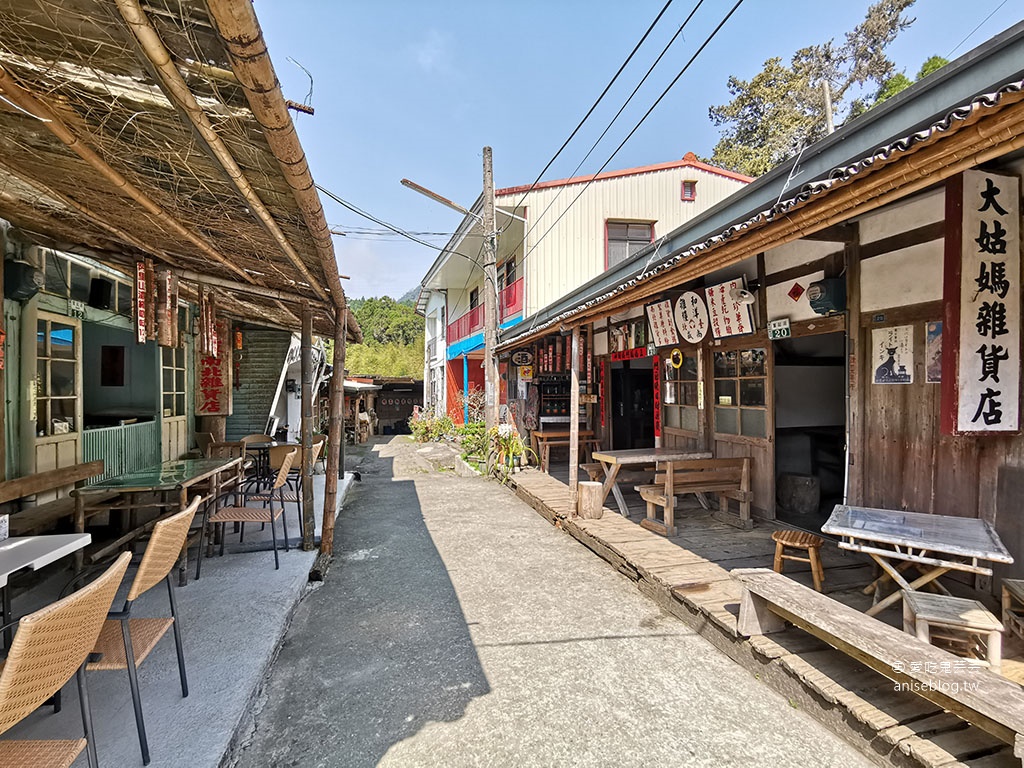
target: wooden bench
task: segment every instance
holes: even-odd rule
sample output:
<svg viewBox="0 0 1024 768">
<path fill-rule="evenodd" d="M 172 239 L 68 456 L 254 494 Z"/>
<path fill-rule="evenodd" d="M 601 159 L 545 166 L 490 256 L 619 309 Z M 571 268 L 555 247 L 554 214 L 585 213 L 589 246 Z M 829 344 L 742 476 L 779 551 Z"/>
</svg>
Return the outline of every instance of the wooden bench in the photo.
<svg viewBox="0 0 1024 768">
<path fill-rule="evenodd" d="M 72 486 L 76 488 L 84 486 L 87 480 L 104 473 L 103 459 L 72 466 L 38 473 L 0 483 L 0 505 L 28 497 L 55 491 Z M 75 517 L 75 500 L 70 494 L 12 512 L 10 518 L 10 535 L 15 536 L 30 535 L 51 529 L 63 519 Z M 118 495 L 112 492 L 109 497 Z M 97 509 L 94 514 L 103 511 Z"/>
<path fill-rule="evenodd" d="M 730 573 L 744 588 L 740 606 L 738 632 L 744 636 L 767 634 L 784 630 L 787 621 L 843 652 L 899 685 L 899 690 L 911 691 L 1012 746 L 1016 757 L 1024 759 L 1024 687 L 976 665 L 968 667 L 963 659 L 845 605 L 768 569 L 736 569 Z"/>
<path fill-rule="evenodd" d="M 540 445 L 541 449 L 540 461 L 542 471 L 547 472 L 550 464 L 550 451 L 551 447 L 567 447 L 571 445 L 571 440 L 543 440 Z M 578 443 L 587 454 L 588 458 L 593 451 L 599 447 L 599 440 L 596 438 L 579 438 Z"/>
<path fill-rule="evenodd" d="M 750 486 L 750 458 L 699 459 L 675 462 L 656 473 L 653 484 L 634 486 L 647 505 L 647 519 L 641 522 L 642 527 L 669 536 L 676 534 L 674 519 L 675 495 L 696 493 L 702 504 L 706 506 L 701 493 L 717 493 L 719 497 L 719 509 L 712 512 L 715 519 L 740 528 L 749 529 L 753 527 L 750 512 L 752 497 Z M 739 516 L 733 514 L 729 508 L 729 499 L 739 501 Z M 662 521 L 657 520 L 657 511 L 659 507 L 663 509 Z"/>
</svg>

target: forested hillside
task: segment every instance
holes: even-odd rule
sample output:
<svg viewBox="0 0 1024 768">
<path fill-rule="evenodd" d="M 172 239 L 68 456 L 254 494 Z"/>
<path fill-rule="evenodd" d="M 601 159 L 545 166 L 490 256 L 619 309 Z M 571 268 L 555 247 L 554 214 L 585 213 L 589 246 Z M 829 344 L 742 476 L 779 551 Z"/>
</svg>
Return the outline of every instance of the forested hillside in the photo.
<svg viewBox="0 0 1024 768">
<path fill-rule="evenodd" d="M 350 310 L 354 313 L 362 329 L 365 344 L 348 346 L 345 367 L 353 375 L 409 376 L 422 377 L 424 354 L 424 319 L 414 312 L 415 297 L 405 298 L 401 302 L 387 296 L 376 298 L 350 299 L 349 304 Z"/>
</svg>

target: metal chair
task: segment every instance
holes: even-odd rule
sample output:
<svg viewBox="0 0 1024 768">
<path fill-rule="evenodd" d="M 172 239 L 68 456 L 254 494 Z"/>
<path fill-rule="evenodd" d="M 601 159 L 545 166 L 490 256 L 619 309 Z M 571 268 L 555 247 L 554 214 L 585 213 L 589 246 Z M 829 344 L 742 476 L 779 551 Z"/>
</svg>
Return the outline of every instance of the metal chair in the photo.
<svg viewBox="0 0 1024 768">
<path fill-rule="evenodd" d="M 140 697 L 137 669 L 169 629 L 173 629 L 183 698 L 188 696 L 188 688 L 179 620 L 171 572 L 180 555 L 193 519 L 203 498 L 197 497 L 184 510 L 156 523 L 121 611 L 109 613 L 94 647 L 91 661 L 86 666 L 87 671 L 127 670 L 143 762 L 148 766 L 150 757 Z M 170 607 L 170 617 L 156 618 L 131 618 L 133 604 L 142 595 L 162 581 L 166 582 Z"/>
<path fill-rule="evenodd" d="M 200 535 L 199 547 L 200 557 L 197 566 L 197 579 L 199 578 L 203 541 L 207 528 L 207 524 L 222 524 L 220 554 L 224 554 L 224 540 L 226 532 L 222 528 L 227 522 L 239 523 L 241 527 L 241 535 L 244 535 L 244 526 L 246 522 L 269 524 L 272 534 L 275 568 L 279 570 L 279 558 L 275 523 L 278 517 L 282 518 L 285 552 L 289 551 L 287 524 L 287 520 L 283 513 L 283 501 L 280 507 L 275 508 L 275 501 L 279 501 L 282 497 L 281 491 L 287 483 L 288 473 L 298 452 L 297 448 L 290 448 L 278 471 L 270 493 L 267 506 L 253 507 L 248 505 L 219 507 L 213 514 L 209 514 L 209 504 Z"/>
<path fill-rule="evenodd" d="M 267 504 L 275 494 L 284 511 L 284 504 L 290 503 L 295 505 L 298 530 L 302 531 L 301 509 L 302 489 L 301 469 L 303 454 L 301 447 L 278 446 L 270 449 L 269 463 L 272 470 L 279 471 L 288 453 L 295 453 L 284 487 L 271 489 L 247 496 L 248 501 L 257 501 Z M 324 443 L 313 442 L 312 447 L 313 466 L 319 458 Z"/>
<path fill-rule="evenodd" d="M 90 768 L 98 767 L 85 672 L 86 662 L 100 632 L 131 558 L 130 553 L 122 553 L 101 576 L 83 588 L 21 619 L 7 658 L 0 672 L 0 733 L 4 733 L 57 693 L 72 676 L 77 676 L 84 733 L 83 739 L 44 741 L 0 740 L 0 765 L 9 766 L 56 765 L 69 766 L 84 749 Z"/>
</svg>

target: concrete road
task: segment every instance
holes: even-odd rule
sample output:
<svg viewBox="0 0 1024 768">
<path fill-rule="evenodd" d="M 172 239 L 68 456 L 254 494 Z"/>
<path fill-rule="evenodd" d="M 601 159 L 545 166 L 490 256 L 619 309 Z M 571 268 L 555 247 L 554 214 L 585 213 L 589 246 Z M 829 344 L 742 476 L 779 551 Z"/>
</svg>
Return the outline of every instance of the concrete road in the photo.
<svg viewBox="0 0 1024 768">
<path fill-rule="evenodd" d="M 448 458 L 444 446 L 422 446 L 397 438 L 375 445 L 361 464 L 362 482 L 354 486 L 338 524 L 338 558 L 326 583 L 302 602 L 274 669 L 252 740 L 239 756 L 240 766 L 642 766 L 869 766 L 870 762 L 639 593 L 633 584 L 575 541 L 554 528 L 495 482 L 438 471 L 431 459 Z"/>
</svg>

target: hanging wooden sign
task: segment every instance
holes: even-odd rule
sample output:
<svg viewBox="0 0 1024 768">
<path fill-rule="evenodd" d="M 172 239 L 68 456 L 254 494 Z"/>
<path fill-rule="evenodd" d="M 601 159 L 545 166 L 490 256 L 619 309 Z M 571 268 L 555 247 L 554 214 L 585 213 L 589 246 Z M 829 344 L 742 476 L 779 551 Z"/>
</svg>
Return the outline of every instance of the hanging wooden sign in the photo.
<svg viewBox="0 0 1024 768">
<path fill-rule="evenodd" d="M 745 292 L 745 279 L 740 278 L 706 288 L 705 292 L 712 333 L 715 338 L 723 338 L 751 333 L 755 331 L 752 309 L 752 302 L 748 299 L 742 298 L 740 292 Z"/>
<path fill-rule="evenodd" d="M 134 306 L 135 334 L 137 343 L 143 344 L 147 341 L 148 333 L 147 323 L 148 311 L 148 286 L 146 278 L 146 270 L 144 261 L 136 261 L 134 288 L 135 308 Z"/>
<path fill-rule="evenodd" d="M 178 328 L 177 317 L 178 279 L 170 270 L 162 269 L 156 272 L 157 314 L 157 340 L 159 345 L 167 347 L 177 346 L 177 334 Z"/>
<path fill-rule="evenodd" d="M 959 434 L 984 434 L 1020 431 L 1021 338 L 1020 177 L 980 171 L 967 171 L 950 181 L 947 191 L 947 224 L 961 233 L 946 232 L 944 291 L 945 316 L 942 332 L 951 348 L 942 350 L 943 432 Z"/>
<path fill-rule="evenodd" d="M 146 305 L 146 340 L 155 340 L 157 336 L 156 320 L 157 308 L 157 296 L 155 270 L 151 259 L 145 259 L 145 275 L 148 299 Z"/>
<path fill-rule="evenodd" d="M 218 356 L 205 353 L 197 347 L 196 356 L 196 416 L 226 416 L 232 414 L 232 376 L 230 346 L 230 329 L 226 319 L 215 322 L 213 335 L 218 341 L 212 345 L 225 353 Z"/>
<path fill-rule="evenodd" d="M 679 343 L 679 337 L 673 313 L 672 302 L 667 299 L 646 306 L 646 311 L 651 331 L 651 342 L 657 347 L 671 346 Z"/>
<path fill-rule="evenodd" d="M 674 312 L 674 319 L 678 329 L 684 340 L 691 344 L 697 344 L 706 336 L 710 322 L 708 312 L 703 298 L 697 293 L 693 291 L 687 291 L 680 296 L 675 305 Z"/>
</svg>

